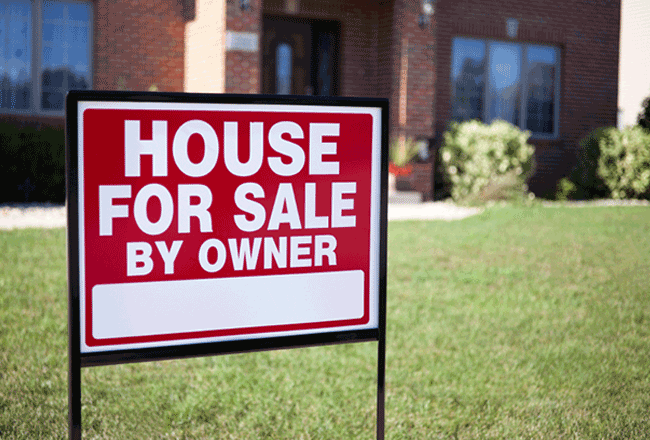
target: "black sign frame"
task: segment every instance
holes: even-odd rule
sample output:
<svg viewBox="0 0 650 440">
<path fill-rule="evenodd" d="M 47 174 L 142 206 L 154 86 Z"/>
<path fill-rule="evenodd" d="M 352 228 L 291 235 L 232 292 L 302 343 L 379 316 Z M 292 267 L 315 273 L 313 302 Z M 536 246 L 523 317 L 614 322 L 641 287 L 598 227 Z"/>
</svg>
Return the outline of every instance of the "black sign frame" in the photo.
<svg viewBox="0 0 650 440">
<path fill-rule="evenodd" d="M 296 96 L 206 94 L 100 91 L 70 91 L 66 98 L 66 183 L 68 270 L 68 301 L 69 309 L 68 322 L 69 344 L 69 439 L 81 440 L 81 369 L 85 367 L 230 354 L 248 352 L 360 342 L 378 341 L 377 439 L 384 439 L 386 330 L 387 238 L 388 173 L 388 132 L 389 104 L 387 99 L 371 98 Z M 260 104 L 311 106 L 335 106 L 378 108 L 381 112 L 381 166 L 380 170 L 378 292 L 378 328 L 346 331 L 333 331 L 309 334 L 193 344 L 87 353 L 81 353 L 80 306 L 79 205 L 78 194 L 79 176 L 78 141 L 78 104 L 83 101 L 173 103 Z"/>
</svg>

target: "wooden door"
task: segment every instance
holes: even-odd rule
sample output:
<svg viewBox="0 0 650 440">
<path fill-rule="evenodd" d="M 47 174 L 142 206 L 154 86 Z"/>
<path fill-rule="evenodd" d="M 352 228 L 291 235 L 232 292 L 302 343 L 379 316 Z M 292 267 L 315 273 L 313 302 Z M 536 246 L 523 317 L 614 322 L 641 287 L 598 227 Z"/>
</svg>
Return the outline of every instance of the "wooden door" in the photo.
<svg viewBox="0 0 650 440">
<path fill-rule="evenodd" d="M 269 94 L 287 94 L 336 96 L 339 92 L 339 60 L 340 24 L 335 21 L 301 19 L 294 17 L 265 17 L 263 22 L 262 55 L 262 92 Z"/>
<path fill-rule="evenodd" d="M 311 74 L 312 42 L 312 33 L 310 23 L 270 18 L 265 18 L 262 49 L 262 92 L 269 94 L 287 94 L 312 95 L 313 91 Z"/>
</svg>

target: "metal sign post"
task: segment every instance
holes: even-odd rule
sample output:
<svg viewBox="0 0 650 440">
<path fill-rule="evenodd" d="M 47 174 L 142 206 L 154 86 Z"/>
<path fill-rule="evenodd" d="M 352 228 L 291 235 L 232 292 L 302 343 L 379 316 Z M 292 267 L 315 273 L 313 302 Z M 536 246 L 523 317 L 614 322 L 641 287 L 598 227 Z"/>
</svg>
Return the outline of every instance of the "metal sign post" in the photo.
<svg viewBox="0 0 650 440">
<path fill-rule="evenodd" d="M 73 91 L 66 100 L 66 143 L 68 227 L 70 439 L 81 439 L 81 367 L 363 341 L 378 341 L 377 437 L 383 439 L 384 423 L 388 128 L 388 101 L 380 99 Z"/>
</svg>

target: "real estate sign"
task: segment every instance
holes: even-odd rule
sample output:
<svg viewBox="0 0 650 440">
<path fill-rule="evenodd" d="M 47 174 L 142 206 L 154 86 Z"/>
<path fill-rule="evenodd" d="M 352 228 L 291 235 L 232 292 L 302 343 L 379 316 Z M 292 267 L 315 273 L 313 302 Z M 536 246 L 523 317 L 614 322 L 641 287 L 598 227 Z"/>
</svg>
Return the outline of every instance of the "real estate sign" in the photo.
<svg viewBox="0 0 650 440">
<path fill-rule="evenodd" d="M 114 363 L 145 358 L 159 358 L 360 340 L 378 340 L 383 329 L 385 294 L 386 167 L 387 155 L 386 125 L 388 108 L 386 100 L 294 98 L 99 92 L 71 92 L 67 101 L 69 248 L 71 347 L 83 364 Z"/>
</svg>

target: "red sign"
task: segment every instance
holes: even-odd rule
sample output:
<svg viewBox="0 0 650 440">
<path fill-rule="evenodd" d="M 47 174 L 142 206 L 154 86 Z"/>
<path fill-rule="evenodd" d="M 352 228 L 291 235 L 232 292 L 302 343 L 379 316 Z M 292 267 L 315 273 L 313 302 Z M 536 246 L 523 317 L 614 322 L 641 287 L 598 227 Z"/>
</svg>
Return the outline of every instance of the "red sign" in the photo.
<svg viewBox="0 0 650 440">
<path fill-rule="evenodd" d="M 92 352 L 370 328 L 378 327 L 378 292 L 381 141 L 381 108 L 367 107 L 241 104 L 102 102 L 87 101 L 78 103 L 78 176 L 81 352 Z"/>
</svg>

